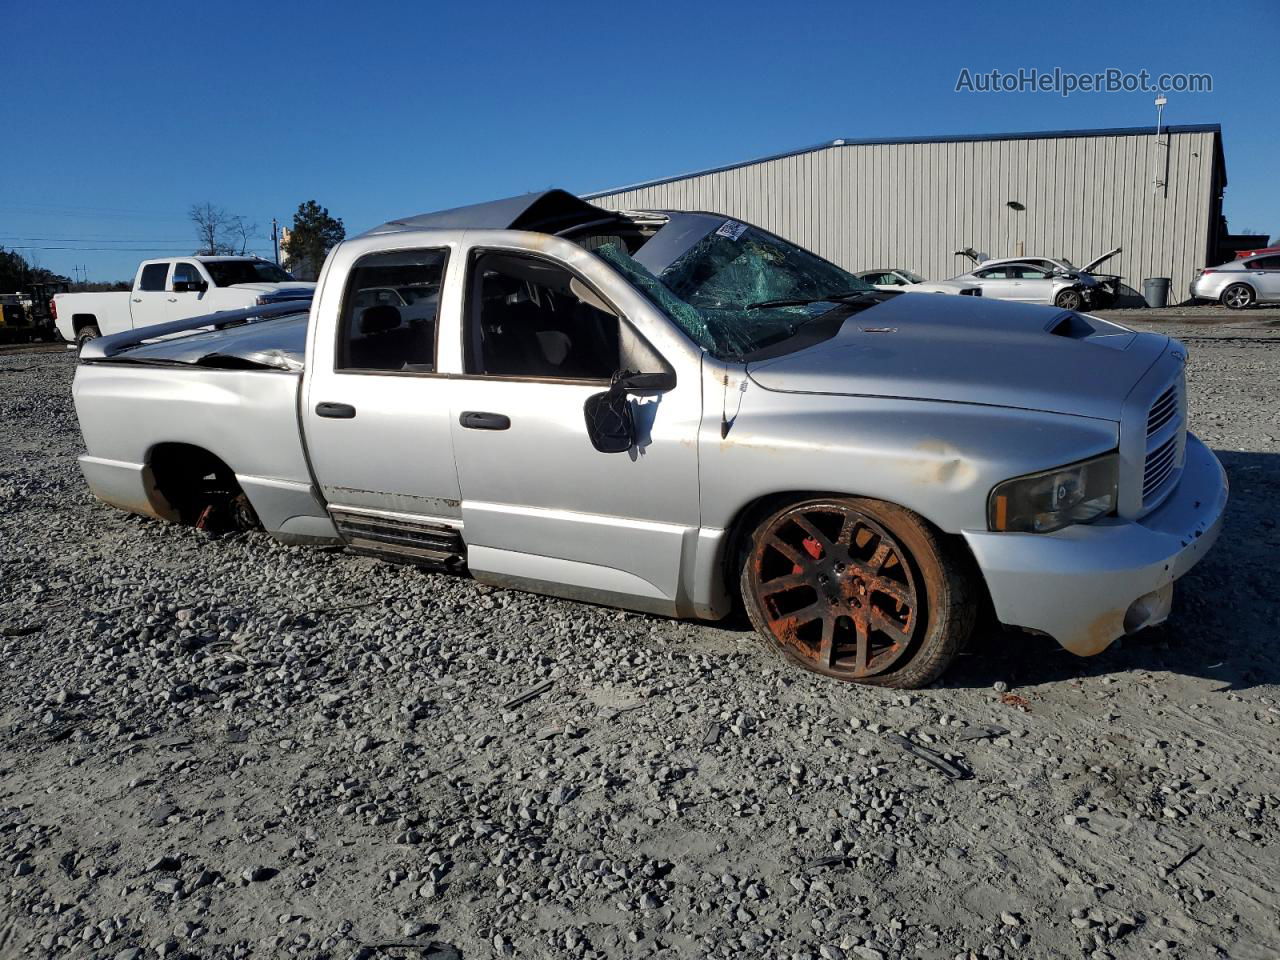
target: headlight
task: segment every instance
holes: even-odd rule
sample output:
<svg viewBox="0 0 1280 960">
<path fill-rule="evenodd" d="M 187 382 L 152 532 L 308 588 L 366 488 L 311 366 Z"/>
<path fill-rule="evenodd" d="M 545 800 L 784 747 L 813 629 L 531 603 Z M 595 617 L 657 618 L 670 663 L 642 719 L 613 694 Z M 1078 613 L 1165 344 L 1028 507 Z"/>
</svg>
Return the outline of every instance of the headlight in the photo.
<svg viewBox="0 0 1280 960">
<path fill-rule="evenodd" d="M 1072 524 L 1091 522 L 1114 511 L 1117 499 L 1118 455 L 1113 453 L 1071 465 L 1006 481 L 993 488 L 988 502 L 988 521 L 990 530 L 1044 533 L 1055 531 Z"/>
</svg>

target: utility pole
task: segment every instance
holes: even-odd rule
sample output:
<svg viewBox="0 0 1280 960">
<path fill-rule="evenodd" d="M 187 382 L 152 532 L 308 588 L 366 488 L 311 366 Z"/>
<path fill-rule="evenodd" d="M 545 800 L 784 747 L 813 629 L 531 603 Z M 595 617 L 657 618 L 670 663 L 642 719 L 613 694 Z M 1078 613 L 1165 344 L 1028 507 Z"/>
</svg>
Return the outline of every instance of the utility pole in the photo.
<svg viewBox="0 0 1280 960">
<path fill-rule="evenodd" d="M 279 264 L 279 259 L 278 228 L 277 219 L 273 217 L 272 222 L 272 233 L 274 261 L 278 267 Z"/>
<path fill-rule="evenodd" d="M 1168 156 L 1168 141 L 1161 139 L 1163 110 L 1167 102 L 1167 98 L 1161 94 L 1154 101 L 1157 111 L 1156 138 L 1156 149 L 1164 149 L 1163 158 L 1163 177 L 1160 167 L 1160 155 L 1156 157 L 1157 168 L 1153 176 L 1153 193 L 1159 193 L 1163 188 L 1167 196 Z"/>
</svg>

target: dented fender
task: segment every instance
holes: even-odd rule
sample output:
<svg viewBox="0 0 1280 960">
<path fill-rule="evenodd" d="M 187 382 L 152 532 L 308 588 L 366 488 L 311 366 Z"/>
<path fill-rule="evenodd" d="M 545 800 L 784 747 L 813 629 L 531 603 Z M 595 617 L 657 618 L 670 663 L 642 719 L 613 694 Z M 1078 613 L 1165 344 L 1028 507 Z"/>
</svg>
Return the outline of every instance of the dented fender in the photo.
<svg viewBox="0 0 1280 960">
<path fill-rule="evenodd" d="M 704 382 L 704 417 L 700 438 L 703 527 L 727 527 L 745 506 L 764 496 L 799 491 L 849 494 L 888 501 L 911 509 L 948 533 L 986 526 L 986 499 L 992 487 L 1007 479 L 1098 455 L 1115 449 L 1120 431 L 1117 422 L 1086 417 L 932 400 L 778 392 L 762 389 L 741 372 L 709 365 Z"/>
</svg>

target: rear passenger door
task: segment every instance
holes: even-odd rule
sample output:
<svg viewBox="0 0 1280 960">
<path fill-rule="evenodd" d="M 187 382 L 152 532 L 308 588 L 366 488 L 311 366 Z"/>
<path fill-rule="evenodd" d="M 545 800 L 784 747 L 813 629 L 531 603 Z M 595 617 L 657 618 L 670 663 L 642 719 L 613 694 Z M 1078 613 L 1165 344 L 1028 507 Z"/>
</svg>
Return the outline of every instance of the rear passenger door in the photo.
<svg viewBox="0 0 1280 960">
<path fill-rule="evenodd" d="M 1017 290 L 1008 267 L 1001 265 L 975 270 L 972 275 L 981 283 L 984 297 L 1008 300 L 1017 299 Z"/>
<path fill-rule="evenodd" d="M 444 247 L 372 252 L 356 259 L 349 270 L 335 325 L 315 321 L 319 330 L 337 330 L 333 343 L 312 342 L 302 414 L 313 471 L 340 531 L 353 547 L 433 561 L 442 541 L 455 538 L 460 512 L 458 483 L 451 450 L 449 380 L 437 372 L 439 306 L 449 253 Z"/>
<path fill-rule="evenodd" d="M 137 328 L 166 322 L 174 318 L 172 314 L 172 304 L 168 301 L 172 295 L 168 290 L 167 281 L 171 266 L 169 261 L 143 264 L 141 268 L 132 295 L 130 306 L 132 325 Z"/>
</svg>

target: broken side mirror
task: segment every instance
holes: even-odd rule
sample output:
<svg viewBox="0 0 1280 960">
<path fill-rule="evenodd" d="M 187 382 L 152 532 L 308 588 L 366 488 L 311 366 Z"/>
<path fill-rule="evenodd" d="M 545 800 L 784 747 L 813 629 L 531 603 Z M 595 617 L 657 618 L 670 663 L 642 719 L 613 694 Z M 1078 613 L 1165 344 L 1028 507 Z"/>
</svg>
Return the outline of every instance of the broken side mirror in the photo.
<svg viewBox="0 0 1280 960">
<path fill-rule="evenodd" d="M 584 414 L 588 435 L 594 448 L 599 452 L 610 453 L 626 452 L 635 444 L 635 427 L 633 414 L 623 378 L 618 375 L 613 381 L 607 391 L 588 397 L 584 404 Z"/>
</svg>

